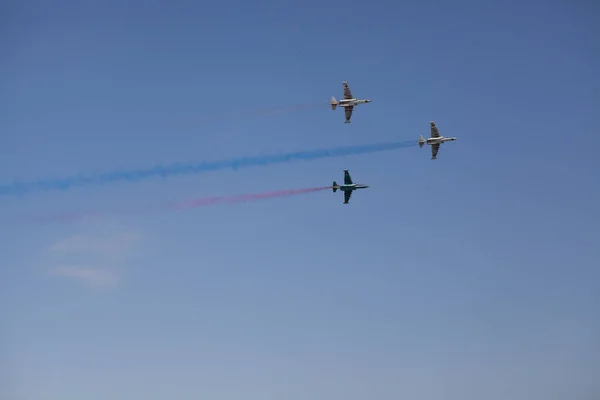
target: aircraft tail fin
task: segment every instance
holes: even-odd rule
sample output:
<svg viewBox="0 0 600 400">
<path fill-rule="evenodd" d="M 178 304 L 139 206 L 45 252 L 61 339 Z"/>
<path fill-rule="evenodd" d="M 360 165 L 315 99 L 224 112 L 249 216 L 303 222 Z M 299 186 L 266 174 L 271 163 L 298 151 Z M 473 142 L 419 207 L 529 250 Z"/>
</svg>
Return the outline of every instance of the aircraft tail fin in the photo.
<svg viewBox="0 0 600 400">
<path fill-rule="evenodd" d="M 421 135 L 418 141 L 420 148 L 422 148 L 425 143 L 425 140 L 423 136 Z"/>
<path fill-rule="evenodd" d="M 332 96 L 330 104 L 332 108 L 332 110 L 335 110 L 337 106 L 338 103 L 335 97 L 333 96 Z"/>
<path fill-rule="evenodd" d="M 338 185 L 336 181 L 333 181 L 332 189 L 334 193 L 337 191 L 338 187 Z"/>
</svg>

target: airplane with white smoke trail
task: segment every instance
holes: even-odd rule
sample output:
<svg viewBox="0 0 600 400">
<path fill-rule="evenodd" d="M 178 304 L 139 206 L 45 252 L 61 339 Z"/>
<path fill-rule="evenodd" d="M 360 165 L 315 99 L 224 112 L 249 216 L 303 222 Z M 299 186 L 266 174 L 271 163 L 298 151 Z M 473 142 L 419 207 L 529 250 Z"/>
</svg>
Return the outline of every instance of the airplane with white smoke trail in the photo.
<svg viewBox="0 0 600 400">
<path fill-rule="evenodd" d="M 360 104 L 370 103 L 372 101 L 368 99 L 355 99 L 350 89 L 347 81 L 343 81 L 344 94 L 344 98 L 338 101 L 333 95 L 330 104 L 333 110 L 335 110 L 337 106 L 343 107 L 345 112 L 345 123 L 350 123 L 354 107 Z"/>
</svg>

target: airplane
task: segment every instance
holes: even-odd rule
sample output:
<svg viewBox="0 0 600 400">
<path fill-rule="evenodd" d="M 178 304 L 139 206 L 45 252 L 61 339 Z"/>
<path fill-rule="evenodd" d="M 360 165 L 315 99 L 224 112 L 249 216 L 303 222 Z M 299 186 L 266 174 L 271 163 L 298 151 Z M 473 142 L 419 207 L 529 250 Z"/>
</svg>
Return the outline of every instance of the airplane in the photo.
<svg viewBox="0 0 600 400">
<path fill-rule="evenodd" d="M 348 170 L 344 170 L 344 185 L 338 185 L 336 181 L 333 181 L 332 189 L 334 193 L 339 189 L 344 192 L 344 204 L 348 204 L 352 194 L 353 190 L 368 188 L 368 185 L 360 184 L 353 183 L 353 182 Z"/>
<path fill-rule="evenodd" d="M 426 144 L 431 145 L 432 153 L 432 160 L 437 159 L 437 155 L 439 150 L 440 145 L 445 142 L 458 140 L 456 137 L 445 137 L 440 135 L 437 127 L 434 121 L 430 121 L 431 129 L 430 127 L 431 134 L 430 138 L 426 139 L 421 135 L 417 142 L 421 149 L 425 143 Z"/>
<path fill-rule="evenodd" d="M 344 94 L 344 99 L 337 101 L 333 95 L 330 103 L 332 110 L 336 110 L 336 106 L 344 107 L 345 115 L 345 123 L 350 123 L 354 107 L 358 105 L 358 104 L 369 103 L 372 101 L 368 99 L 358 99 L 354 98 L 346 80 L 343 82 Z"/>
</svg>

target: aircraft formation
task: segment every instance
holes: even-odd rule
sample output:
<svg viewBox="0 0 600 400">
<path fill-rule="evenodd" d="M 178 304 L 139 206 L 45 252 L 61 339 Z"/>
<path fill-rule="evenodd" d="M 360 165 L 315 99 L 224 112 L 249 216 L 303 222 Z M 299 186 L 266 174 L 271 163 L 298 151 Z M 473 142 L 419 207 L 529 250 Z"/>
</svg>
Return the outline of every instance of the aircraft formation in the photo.
<svg viewBox="0 0 600 400">
<path fill-rule="evenodd" d="M 339 106 L 344 108 L 346 124 L 351 123 L 351 119 L 355 107 L 361 104 L 371 103 L 371 99 L 358 99 L 353 96 L 349 86 L 348 81 L 343 81 L 343 99 L 339 100 L 332 96 L 330 104 L 333 111 Z M 431 145 L 432 160 L 436 160 L 440 146 L 443 143 L 457 140 L 457 137 L 445 137 L 441 135 L 434 121 L 430 121 L 430 137 L 426 139 L 421 134 L 417 142 L 421 149 L 424 144 Z M 332 187 L 334 193 L 338 190 L 344 193 L 344 204 L 348 204 L 354 190 L 367 188 L 370 186 L 363 184 L 357 184 L 353 182 L 348 170 L 344 170 L 344 184 L 340 185 L 334 180 Z"/>
</svg>

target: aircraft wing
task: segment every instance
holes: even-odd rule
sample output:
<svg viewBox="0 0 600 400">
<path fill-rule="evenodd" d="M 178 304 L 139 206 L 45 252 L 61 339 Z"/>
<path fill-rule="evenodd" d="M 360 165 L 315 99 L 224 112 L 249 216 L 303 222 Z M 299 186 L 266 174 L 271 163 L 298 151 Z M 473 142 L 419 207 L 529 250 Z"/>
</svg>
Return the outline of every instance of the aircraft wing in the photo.
<svg viewBox="0 0 600 400">
<path fill-rule="evenodd" d="M 345 81 L 343 82 L 344 94 L 344 99 L 353 99 L 353 97 L 352 93 L 350 89 L 347 81 Z"/>
<path fill-rule="evenodd" d="M 353 109 L 355 107 L 351 106 L 346 106 L 345 109 L 345 119 L 346 117 L 345 123 L 350 123 L 351 117 L 352 117 Z"/>
<path fill-rule="evenodd" d="M 439 150 L 440 144 L 438 143 L 431 145 L 432 155 L 432 159 L 437 159 L 437 155 Z"/>
<path fill-rule="evenodd" d="M 353 191 L 345 191 L 344 194 L 344 204 L 348 204 L 351 197 Z"/>
<path fill-rule="evenodd" d="M 349 185 L 353 184 L 353 182 L 348 170 L 344 170 L 344 184 Z"/>
<path fill-rule="evenodd" d="M 430 128 L 431 133 L 431 137 L 434 138 L 440 137 L 440 135 L 437 127 L 434 121 L 432 121 L 430 122 L 431 126 L 431 130 Z"/>
</svg>

